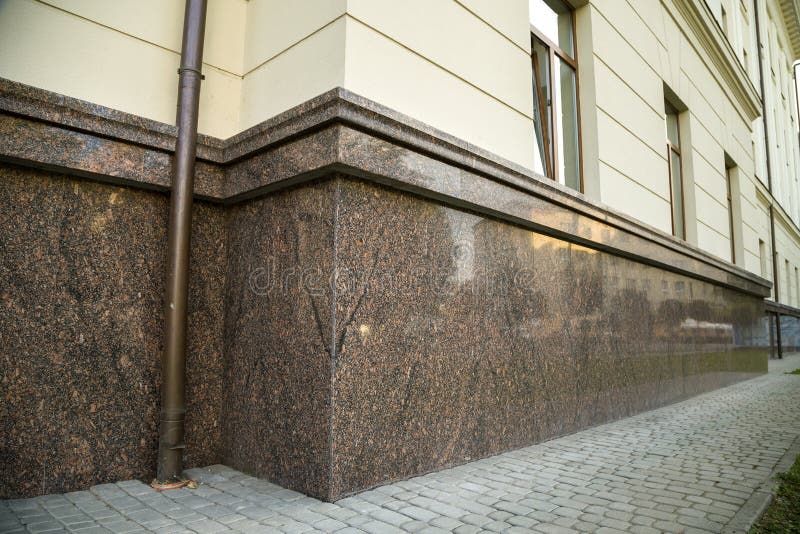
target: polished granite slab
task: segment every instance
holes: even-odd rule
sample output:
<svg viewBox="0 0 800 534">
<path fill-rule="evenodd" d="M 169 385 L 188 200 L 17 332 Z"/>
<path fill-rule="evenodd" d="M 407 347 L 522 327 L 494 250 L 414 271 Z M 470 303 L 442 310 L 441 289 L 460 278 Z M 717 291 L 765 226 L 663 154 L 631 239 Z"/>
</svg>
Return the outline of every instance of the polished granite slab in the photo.
<svg viewBox="0 0 800 534">
<path fill-rule="evenodd" d="M 333 299 L 327 280 L 334 268 L 335 184 L 330 181 L 280 193 L 234 207 L 228 215 L 228 284 L 225 300 L 225 339 L 226 353 L 223 434 L 223 459 L 226 464 L 314 495 L 329 495 L 331 402 L 331 323 Z"/>
<path fill-rule="evenodd" d="M 763 326 L 762 299 L 552 237 L 352 177 L 342 176 L 245 203 L 235 212 L 228 228 L 238 234 L 230 246 L 227 344 L 235 349 L 227 352 L 231 438 L 226 460 L 236 467 L 328 501 L 379 484 L 514 449 L 673 402 L 767 372 L 767 350 L 753 343 Z"/>
<path fill-rule="evenodd" d="M 764 296 L 770 294 L 768 281 L 452 137 L 345 90 L 335 89 L 228 140 L 200 137 L 191 269 L 187 409 L 187 466 L 222 462 L 328 501 L 379 484 L 530 444 L 665 404 L 766 372 Z M 2 291 L 0 379 L 7 402 L 0 404 L 0 486 L 6 497 L 77 489 L 110 480 L 152 476 L 155 467 L 168 190 L 173 127 L 0 79 L 0 276 Z"/>
<path fill-rule="evenodd" d="M 57 174 L 0 164 L 0 399 L 0 497 L 4 498 L 70 491 L 98 483 L 151 475 L 155 467 L 160 396 L 160 363 L 168 201 L 165 195 L 82 180 Z M 222 209 L 198 202 L 195 206 L 188 327 L 187 378 L 187 465 L 203 465 L 220 460 L 220 416 L 222 396 L 222 335 L 225 241 Z"/>
</svg>

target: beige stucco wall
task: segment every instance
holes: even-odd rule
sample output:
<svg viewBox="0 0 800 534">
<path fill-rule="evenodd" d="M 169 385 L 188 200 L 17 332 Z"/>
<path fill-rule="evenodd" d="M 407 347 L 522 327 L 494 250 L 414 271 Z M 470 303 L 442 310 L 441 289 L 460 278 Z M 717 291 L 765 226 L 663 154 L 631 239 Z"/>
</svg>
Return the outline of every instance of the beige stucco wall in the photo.
<svg viewBox="0 0 800 534">
<path fill-rule="evenodd" d="M 788 32 L 777 2 L 766 2 L 761 4 L 762 36 L 764 43 L 764 75 L 767 107 L 766 119 L 769 138 L 769 151 L 772 168 L 772 190 L 774 196 L 795 224 L 800 224 L 800 207 L 798 203 L 800 171 L 800 155 L 797 139 L 796 94 L 792 78 L 791 65 L 794 59 L 789 42 Z"/>
<path fill-rule="evenodd" d="M 345 87 L 484 148 L 525 167 L 533 167 L 533 137 L 530 47 L 527 29 L 527 1 L 509 0 L 499 10 L 509 19 L 524 22 L 515 26 L 504 20 L 496 21 L 503 29 L 497 29 L 479 17 L 478 13 L 491 12 L 491 5 L 474 1 L 470 4 L 451 1 L 411 0 L 400 2 L 389 0 L 348 0 Z"/>
<path fill-rule="evenodd" d="M 596 134 L 587 149 L 597 151 L 596 164 L 585 165 L 586 192 L 605 203 L 666 232 L 671 230 L 669 186 L 664 127 L 664 85 L 668 86 L 687 107 L 681 121 L 683 152 L 684 180 L 687 187 L 687 241 L 726 260 L 731 260 L 730 231 L 726 193 L 726 155 L 735 162 L 735 213 L 737 264 L 753 272 L 762 275 L 759 240 L 767 245 L 765 277 L 772 279 L 772 255 L 769 222 L 769 195 L 757 176 L 765 177 L 765 161 L 758 151 L 758 141 L 763 138 L 760 121 L 752 121 L 707 52 L 708 43 L 697 38 L 674 1 L 625 3 L 594 0 L 579 13 L 582 103 L 591 102 L 591 109 L 583 113 L 584 138 L 591 134 L 591 124 L 596 122 Z M 800 232 L 791 221 L 797 212 L 798 184 L 796 126 L 792 118 L 794 102 L 785 82 L 781 94 L 778 82 L 790 80 L 789 61 L 776 68 L 775 84 L 770 75 L 767 99 L 778 104 L 770 131 L 773 167 L 775 196 L 787 215 L 775 228 L 779 284 L 787 285 L 785 260 L 789 260 L 789 288 L 779 292 L 781 302 L 799 305 L 794 267 L 800 267 Z M 757 88 L 759 83 L 752 8 L 736 0 L 708 1 L 709 11 L 718 18 L 724 5 L 728 27 L 718 27 L 748 83 Z M 785 57 L 790 57 L 785 24 L 774 1 L 760 4 L 773 12 L 778 39 Z"/>
<path fill-rule="evenodd" d="M 344 85 L 344 77 L 346 25 L 344 16 L 346 4 L 345 0 L 288 1 L 284 0 L 248 0 L 244 52 L 241 109 L 239 129 L 246 129 L 335 87 Z"/>
<path fill-rule="evenodd" d="M 800 285 L 794 269 L 800 270 L 800 185 L 800 150 L 797 139 L 797 120 L 796 95 L 792 80 L 791 65 L 797 54 L 791 49 L 787 26 L 777 1 L 759 2 L 759 16 L 764 47 L 762 53 L 766 107 L 766 126 L 769 142 L 767 147 L 763 134 L 764 124 L 761 119 L 757 119 L 753 141 L 756 163 L 756 173 L 760 180 L 754 184 L 758 190 L 762 213 L 768 218 L 768 205 L 773 202 L 775 217 L 775 251 L 770 251 L 768 279 L 773 280 L 772 262 L 776 262 L 778 281 L 778 302 L 800 308 Z M 767 182 L 766 155 L 768 149 L 771 164 L 772 194 L 768 192 Z M 769 228 L 762 228 L 759 233 L 760 239 L 769 240 Z"/>
<path fill-rule="evenodd" d="M 181 0 L 23 0 L 0 0 L 0 76 L 163 122 L 174 123 L 183 9 Z M 238 130 L 241 69 L 246 0 L 210 0 L 204 72 L 206 76 L 201 97 L 200 132 L 225 138 Z"/>
<path fill-rule="evenodd" d="M 725 259 L 730 259 L 729 229 L 726 197 L 725 152 L 739 165 L 740 186 L 745 195 L 753 189 L 747 185 L 753 174 L 750 122 L 713 67 L 704 57 L 703 47 L 673 3 L 640 2 L 633 4 L 597 1 L 586 7 L 591 33 L 583 26 L 579 45 L 589 48 L 593 80 L 582 79 L 582 89 L 596 104 L 598 167 L 586 169 L 585 182 L 593 182 L 586 192 L 597 191 L 599 200 L 665 232 L 671 232 L 671 212 L 664 119 L 665 83 L 688 108 L 681 120 L 684 174 L 687 200 L 687 240 Z M 757 257 L 757 243 L 753 244 L 754 235 L 749 228 L 743 232 L 744 254 L 739 262 L 751 266 Z M 582 75 L 587 70 L 582 62 Z"/>
</svg>

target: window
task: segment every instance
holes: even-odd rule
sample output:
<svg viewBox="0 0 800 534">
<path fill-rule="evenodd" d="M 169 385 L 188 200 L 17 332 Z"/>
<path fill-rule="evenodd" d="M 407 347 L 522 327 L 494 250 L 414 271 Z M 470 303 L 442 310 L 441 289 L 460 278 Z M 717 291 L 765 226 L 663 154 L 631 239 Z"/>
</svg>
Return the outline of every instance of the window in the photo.
<svg viewBox="0 0 800 534">
<path fill-rule="evenodd" d="M 727 204 L 729 224 L 730 258 L 732 263 L 736 264 L 736 252 L 737 222 L 739 220 L 738 207 L 735 196 L 738 192 L 737 173 L 737 168 L 735 164 L 728 154 L 725 154 L 726 181 L 727 197 Z"/>
<path fill-rule="evenodd" d="M 536 144 L 534 163 L 535 171 L 576 190 L 582 190 L 581 177 L 579 113 L 577 70 L 578 66 L 575 56 L 574 17 L 568 6 L 561 0 L 529 0 L 532 46 L 534 125 Z"/>
<path fill-rule="evenodd" d="M 727 13 L 725 7 L 721 5 L 721 28 L 723 32 L 726 37 L 730 42 L 729 31 Z"/>
<path fill-rule="evenodd" d="M 786 283 L 785 288 L 783 292 L 784 296 L 784 303 L 788 305 L 791 304 L 791 292 L 790 263 L 787 258 L 784 263 L 785 263 L 785 275 Z"/>
<path fill-rule="evenodd" d="M 681 239 L 686 239 L 683 181 L 680 138 L 680 132 L 678 111 L 669 102 L 665 100 L 665 118 L 667 150 L 672 214 L 672 234 Z"/>
<path fill-rule="evenodd" d="M 800 272 L 797 267 L 794 268 L 795 286 L 795 292 L 796 290 L 795 297 L 796 297 L 795 302 L 795 306 L 800 307 Z"/>
<path fill-rule="evenodd" d="M 732 175 L 731 174 L 732 169 L 729 167 L 726 171 L 727 199 L 727 206 L 729 218 L 729 237 L 731 253 L 731 262 L 734 263 L 736 262 L 735 246 L 734 225 L 733 202 L 731 188 Z"/>
</svg>

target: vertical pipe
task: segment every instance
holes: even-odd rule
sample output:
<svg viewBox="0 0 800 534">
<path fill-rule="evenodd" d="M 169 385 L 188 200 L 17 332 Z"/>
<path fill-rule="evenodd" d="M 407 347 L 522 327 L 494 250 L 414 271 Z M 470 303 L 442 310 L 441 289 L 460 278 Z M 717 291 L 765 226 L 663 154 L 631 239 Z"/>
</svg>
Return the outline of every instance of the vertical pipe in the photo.
<svg viewBox="0 0 800 534">
<path fill-rule="evenodd" d="M 798 67 L 800 67 L 800 60 L 795 60 L 792 65 L 792 79 L 794 84 L 795 92 L 795 104 L 796 119 L 795 123 L 798 127 L 798 131 L 796 132 L 798 139 L 798 148 L 800 148 L 800 79 L 798 79 Z"/>
<path fill-rule="evenodd" d="M 767 116 L 767 108 L 762 51 L 762 34 L 760 25 L 759 6 L 758 0 L 753 0 L 755 29 L 756 33 L 757 54 L 762 105 L 762 120 L 764 131 L 765 153 L 765 159 L 767 174 L 767 183 L 770 196 L 769 214 L 770 220 L 770 235 L 772 255 L 772 264 L 774 297 L 775 303 L 779 301 L 778 266 L 775 234 L 772 179 L 772 174 Z M 779 315 L 776 314 L 776 328 L 778 347 L 778 357 L 782 358 L 781 336 Z"/>
<path fill-rule="evenodd" d="M 165 315 L 165 344 L 162 356 L 162 397 L 157 476 L 159 482 L 179 480 L 182 473 L 182 458 L 184 446 L 186 336 L 189 257 L 192 202 L 202 62 L 206 12 L 206 0 L 186 0 L 181 58 L 177 117 L 178 133 L 175 152 L 168 236 L 168 262 Z"/>
<path fill-rule="evenodd" d="M 769 138 L 767 118 L 767 110 L 762 49 L 763 49 L 760 24 L 759 5 L 757 0 L 753 0 L 754 18 L 756 37 L 757 54 L 759 77 L 760 89 L 762 104 L 762 121 L 764 129 L 765 153 L 765 160 L 767 171 L 767 183 L 769 192 L 772 193 L 772 183 L 771 162 L 769 146 Z"/>
<path fill-rule="evenodd" d="M 772 312 L 767 311 L 768 324 L 769 332 L 769 342 L 770 352 L 769 356 L 771 360 L 775 358 L 775 341 L 774 320 Z"/>
</svg>

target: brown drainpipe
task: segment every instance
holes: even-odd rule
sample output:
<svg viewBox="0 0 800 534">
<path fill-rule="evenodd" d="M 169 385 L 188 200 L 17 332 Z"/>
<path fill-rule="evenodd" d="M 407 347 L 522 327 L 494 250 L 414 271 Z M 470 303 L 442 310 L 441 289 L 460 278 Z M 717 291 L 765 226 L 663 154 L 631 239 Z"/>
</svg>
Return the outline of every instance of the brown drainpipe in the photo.
<svg viewBox="0 0 800 534">
<path fill-rule="evenodd" d="M 186 333 L 193 184 L 196 149 L 200 86 L 207 2 L 203 0 L 186 0 L 179 81 L 177 121 L 178 133 L 175 152 L 168 236 L 168 261 L 165 321 L 165 344 L 162 356 L 162 396 L 157 473 L 157 482 L 164 483 L 180 480 L 182 473 L 182 457 L 184 447 Z"/>
<path fill-rule="evenodd" d="M 772 197 L 772 179 L 768 124 L 768 120 L 762 51 L 763 50 L 758 1 L 753 0 L 755 26 L 757 42 L 757 54 L 762 105 L 762 119 L 764 128 L 765 150 L 765 160 L 767 172 L 768 190 Z M 775 303 L 779 301 L 779 280 L 775 232 L 773 197 L 770 201 L 769 209 L 770 227 L 770 236 L 772 255 L 772 262 L 774 297 Z M 778 358 L 782 358 L 782 345 L 780 319 L 780 314 L 775 312 L 776 326 L 777 348 Z"/>
</svg>

